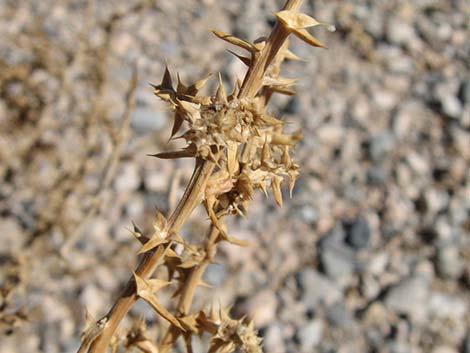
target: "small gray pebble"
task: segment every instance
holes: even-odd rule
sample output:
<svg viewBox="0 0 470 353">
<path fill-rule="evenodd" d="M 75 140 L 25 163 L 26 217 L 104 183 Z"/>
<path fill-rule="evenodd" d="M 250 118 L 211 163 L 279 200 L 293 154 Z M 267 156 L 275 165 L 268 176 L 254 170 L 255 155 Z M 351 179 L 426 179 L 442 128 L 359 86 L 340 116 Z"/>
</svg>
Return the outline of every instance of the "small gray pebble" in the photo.
<svg viewBox="0 0 470 353">
<path fill-rule="evenodd" d="M 391 17 L 387 24 L 387 28 L 386 33 L 388 40 L 392 43 L 400 45 L 406 45 L 411 43 L 416 37 L 415 29 L 411 25 L 406 22 L 394 17 Z"/>
<path fill-rule="evenodd" d="M 462 104 L 467 105 L 465 104 L 470 104 L 470 80 L 469 80 L 462 82 L 459 92 L 459 97 L 462 103 Z"/>
<path fill-rule="evenodd" d="M 400 342 L 394 341 L 387 343 L 387 345 L 386 345 L 388 349 L 387 351 L 391 353 L 411 353 L 412 351 L 411 347 L 408 344 Z"/>
<path fill-rule="evenodd" d="M 332 279 L 337 280 L 347 278 L 354 272 L 355 266 L 354 256 L 351 250 L 344 246 L 327 246 L 322 248 L 321 247 L 320 258 L 321 264 L 324 272 Z"/>
<path fill-rule="evenodd" d="M 392 152 L 395 146 L 395 142 L 394 137 L 390 132 L 385 132 L 374 136 L 370 142 L 369 151 L 371 157 L 374 161 L 378 162 L 382 160 Z"/>
<path fill-rule="evenodd" d="M 390 289 L 387 294 L 385 300 L 385 304 L 391 309 L 401 314 L 405 314 L 412 318 L 420 321 L 426 317 L 427 313 L 426 303 L 429 295 L 428 292 L 429 283 L 427 279 L 419 276 L 416 276 L 405 279 Z"/>
<path fill-rule="evenodd" d="M 218 287 L 222 286 L 226 279 L 228 275 L 227 268 L 222 264 L 217 264 L 219 263 L 209 266 L 204 274 L 204 278 L 206 282 L 212 286 L 217 287 Z"/>
<path fill-rule="evenodd" d="M 367 175 L 367 179 L 369 184 L 374 185 L 381 186 L 385 185 L 389 177 L 389 174 L 387 170 L 382 166 L 373 166 L 368 170 Z"/>
<path fill-rule="evenodd" d="M 470 353 L 470 332 L 469 332 L 466 337 L 463 345 L 463 349 L 464 353 Z"/>
<path fill-rule="evenodd" d="M 370 245 L 371 237 L 371 231 L 368 223 L 366 219 L 362 218 L 358 218 L 351 226 L 350 230 L 348 233 L 346 240 L 353 248 L 358 250 L 366 248 Z"/>
<path fill-rule="evenodd" d="M 298 279 L 301 290 L 301 300 L 307 309 L 317 309 L 317 306 L 321 304 L 327 305 L 331 305 L 340 300 L 342 296 L 342 292 L 336 283 L 312 269 L 307 268 L 301 271 L 298 276 Z"/>
<path fill-rule="evenodd" d="M 462 105 L 457 97 L 453 95 L 446 95 L 441 98 L 441 102 L 443 113 L 450 117 L 454 118 L 458 118 L 461 116 L 463 109 L 462 110 Z"/>
<path fill-rule="evenodd" d="M 437 317 L 444 319 L 450 319 L 456 322 L 462 321 L 469 309 L 467 302 L 464 299 L 444 293 L 437 292 L 433 292 L 430 296 L 428 303 L 430 313 Z"/>
<path fill-rule="evenodd" d="M 162 128 L 165 124 L 166 120 L 162 113 L 155 109 L 150 107 L 139 107 L 132 112 L 131 122 L 132 126 L 136 131 L 137 133 L 142 134 L 148 133 L 155 130 Z"/>
<path fill-rule="evenodd" d="M 321 340 L 323 332 L 323 323 L 319 320 L 314 320 L 309 322 L 308 322 L 298 330 L 296 336 L 300 344 L 302 351 L 307 352 L 311 352 L 312 350 Z"/>
<path fill-rule="evenodd" d="M 327 316 L 328 320 L 333 326 L 338 327 L 346 327 L 351 326 L 354 322 L 354 320 L 351 314 L 342 303 L 339 305 L 335 305 L 330 308 L 327 313 Z"/>
<path fill-rule="evenodd" d="M 449 278 L 454 279 L 458 278 L 461 274 L 463 270 L 463 264 L 460 258 L 459 250 L 456 245 L 448 245 L 438 248 L 437 252 L 436 263 L 437 269 L 440 275 L 445 278 Z"/>
</svg>

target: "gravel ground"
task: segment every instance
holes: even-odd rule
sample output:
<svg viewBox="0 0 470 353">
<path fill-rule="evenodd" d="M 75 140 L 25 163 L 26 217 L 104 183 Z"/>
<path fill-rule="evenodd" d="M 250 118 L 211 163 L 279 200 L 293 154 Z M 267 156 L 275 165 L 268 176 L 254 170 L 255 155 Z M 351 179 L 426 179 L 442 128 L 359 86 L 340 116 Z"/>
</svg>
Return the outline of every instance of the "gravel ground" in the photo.
<svg viewBox="0 0 470 353">
<path fill-rule="evenodd" d="M 247 219 L 236 219 L 230 224 L 231 234 L 254 243 L 249 249 L 223 246 L 214 265 L 206 272 L 206 281 L 215 287 L 198 291 L 194 308 L 212 302 L 235 303 L 232 313 L 254 317 L 268 353 L 324 352 L 353 353 L 470 353 L 470 44 L 469 37 L 470 9 L 469 0 L 357 1 L 306 1 L 303 9 L 315 18 L 336 25 L 335 34 L 320 28 L 314 31 L 330 50 L 313 49 L 295 40 L 291 49 L 308 62 L 290 62 L 285 65 L 286 76 L 300 78 L 296 98 L 275 98 L 271 109 L 304 130 L 304 139 L 296 152 L 303 172 L 292 197 L 280 211 L 270 197 L 256 196 Z M 138 245 L 126 229 L 134 222 L 150 230 L 156 207 L 167 213 L 181 194 L 193 168 L 190 161 L 163 161 L 145 156 L 165 149 L 172 126 L 164 105 L 153 96 L 148 82 L 159 82 L 166 63 L 186 81 L 196 80 L 209 72 L 221 72 L 228 85 L 244 75 L 244 66 L 224 50 L 229 47 L 209 32 L 212 27 L 252 40 L 268 33 L 281 1 L 119 1 L 0 1 L 0 283 L 3 292 L 0 303 L 0 353 L 75 353 L 84 324 L 84 306 L 96 317 L 103 315 L 135 266 Z M 198 210 L 182 233 L 196 240 L 208 223 L 202 210 Z M 145 313 L 151 334 L 159 337 L 159 320 L 141 303 L 132 310 L 131 318 Z M 136 104 L 127 115 L 126 104 L 134 64 L 137 68 Z M 195 342 L 195 352 L 204 352 L 205 341 Z M 114 156 L 118 159 L 116 170 L 108 167 Z"/>
</svg>

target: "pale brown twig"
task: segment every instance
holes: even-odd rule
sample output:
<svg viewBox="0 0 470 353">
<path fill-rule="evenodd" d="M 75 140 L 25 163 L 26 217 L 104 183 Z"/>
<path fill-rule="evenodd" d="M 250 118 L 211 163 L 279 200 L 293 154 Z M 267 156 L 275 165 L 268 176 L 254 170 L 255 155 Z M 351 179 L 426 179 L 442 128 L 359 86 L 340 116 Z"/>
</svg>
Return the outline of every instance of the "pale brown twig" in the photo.
<svg viewBox="0 0 470 353">
<path fill-rule="evenodd" d="M 262 86 L 263 77 L 269 65 L 274 59 L 279 50 L 283 45 L 289 34 L 278 22 L 272 31 L 270 36 L 263 50 L 254 57 L 255 63 L 250 67 L 246 75 L 239 93 L 238 98 L 250 97 L 254 97 Z M 207 256 L 200 265 L 193 268 L 183 288 L 177 308 L 177 315 L 183 316 L 188 314 L 198 284 L 201 280 L 204 273 L 207 267 L 213 258 L 211 256 Z M 179 329 L 170 325 L 165 335 L 160 346 L 160 352 L 165 353 L 169 352 L 181 333 Z M 212 224 L 208 239 L 205 246 L 206 254 L 215 254 L 216 250 L 216 242 L 219 232 L 215 226 Z M 296 10 L 301 7 L 302 0 L 291 0 L 286 2 L 283 10 Z"/>
<path fill-rule="evenodd" d="M 171 216 L 167 225 L 168 231 L 178 232 L 195 207 L 201 202 L 204 188 L 215 166 L 213 162 L 197 159 L 194 172 L 185 192 L 176 209 Z M 131 276 L 126 287 L 109 312 L 102 320 L 104 326 L 102 332 L 92 344 L 89 351 L 91 353 L 103 353 L 108 345 L 110 340 L 122 319 L 137 300 L 135 277 Z M 164 256 L 168 247 L 159 246 L 153 250 L 146 253 L 135 271 L 136 274 L 145 279 L 150 277 L 161 258 Z"/>
<path fill-rule="evenodd" d="M 288 56 L 286 42 L 289 35 L 294 34 L 311 45 L 322 47 L 321 43 L 309 34 L 304 28 L 320 24 L 311 17 L 297 12 L 302 0 L 287 0 L 283 10 L 277 14 L 278 21 L 266 42 L 257 46 L 218 31 L 214 32 L 217 36 L 251 52 L 251 59 L 241 58 L 249 67 L 238 94 L 230 97 L 236 98 L 240 114 L 252 111 L 259 127 L 267 129 L 261 143 L 259 138 L 245 140 L 239 131 L 228 129 L 225 133 L 228 140 L 221 150 L 218 143 L 199 145 L 206 137 L 217 138 L 217 135 L 197 135 L 208 126 L 199 126 L 185 137 L 189 145 L 185 150 L 155 155 L 161 158 L 173 158 L 185 156 L 196 156 L 196 163 L 194 172 L 182 198 L 167 222 L 160 216 L 156 234 L 150 240 L 138 234 L 138 239 L 145 244 L 143 248 L 144 256 L 123 292 L 106 316 L 97 322 L 98 335 L 93 338 L 89 353 L 104 353 L 120 322 L 139 297 L 148 297 L 159 314 L 165 317 L 171 324 L 159 348 L 161 352 L 166 353 L 173 347 L 180 334 L 187 329 L 194 332 L 202 329 L 212 333 L 211 352 L 222 348 L 230 350 L 240 343 L 251 352 L 261 352 L 259 341 L 255 334 L 252 324 L 247 324 L 236 344 L 233 336 L 241 322 L 230 318 L 224 309 L 217 316 L 214 312 L 211 320 L 202 312 L 198 323 L 188 316 L 195 291 L 206 268 L 213 260 L 218 242 L 224 240 L 237 244 L 243 243 L 227 235 L 222 220 L 223 215 L 229 211 L 241 214 L 238 203 L 246 209 L 245 203 L 252 199 L 253 185 L 264 190 L 268 178 L 277 203 L 282 206 L 280 186 L 284 174 L 289 176 L 291 190 L 298 174 L 298 166 L 290 160 L 289 147 L 295 145 L 301 134 L 284 134 L 280 121 L 265 114 L 265 106 L 272 92 L 276 91 L 286 94 L 293 94 L 289 88 L 294 80 L 280 78 L 277 72 L 264 80 L 269 66 L 276 58 L 281 49 L 283 53 L 279 63 Z M 195 262 L 181 263 L 180 270 L 185 270 L 180 289 L 176 317 L 163 309 L 150 292 L 152 287 L 147 280 L 171 249 L 174 239 L 186 243 L 176 235 L 191 213 L 203 199 L 212 224 L 203 250 L 204 256 Z M 237 119 L 235 111 L 231 111 L 220 77 L 218 90 L 215 96 L 206 100 L 195 97 L 200 83 L 187 87 L 179 82 L 177 92 L 173 89 L 168 69 L 160 86 L 155 86 L 157 96 L 171 104 L 175 110 L 175 123 L 173 134 L 179 130 L 184 118 L 191 123 L 206 124 L 208 119 L 214 119 L 215 128 L 224 129 L 219 123 L 223 120 L 223 112 L 218 116 L 219 106 L 230 111 L 226 123 Z M 259 159 L 240 172 L 241 165 L 249 163 L 246 159 L 253 155 L 253 148 Z M 257 129 L 255 125 L 248 125 L 243 119 L 238 122 L 240 128 Z M 216 185 L 207 186 L 216 166 L 220 169 L 214 174 Z M 282 153 L 282 160 L 272 158 L 271 150 Z M 187 349 L 191 351 L 190 332 L 185 334 Z M 220 213 L 216 215 L 217 203 L 223 206 Z M 228 330 L 218 331 L 222 321 Z M 201 120 L 201 108 L 209 109 L 202 112 L 208 116 Z M 252 136 L 258 136 L 262 131 L 251 130 Z M 262 86 L 266 88 L 260 96 L 256 97 Z M 222 169 L 219 163 L 219 157 L 225 165 Z M 245 142 L 243 151 L 238 147 Z M 239 173 L 235 180 L 232 173 Z M 155 285 L 161 280 L 153 279 Z M 80 352 L 88 350 L 82 346 Z M 177 258 L 182 259 L 171 250 Z M 187 244 L 190 253 L 192 248 Z"/>
</svg>

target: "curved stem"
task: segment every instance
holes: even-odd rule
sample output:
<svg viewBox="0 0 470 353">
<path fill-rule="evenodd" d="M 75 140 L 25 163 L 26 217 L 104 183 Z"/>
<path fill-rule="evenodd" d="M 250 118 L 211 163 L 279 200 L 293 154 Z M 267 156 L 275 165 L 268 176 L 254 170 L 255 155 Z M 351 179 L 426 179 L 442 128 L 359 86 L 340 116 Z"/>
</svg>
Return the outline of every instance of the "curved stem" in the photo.
<svg viewBox="0 0 470 353">
<path fill-rule="evenodd" d="M 263 50 L 254 58 L 254 64 L 249 68 L 244 80 L 238 96 L 239 98 L 256 96 L 262 86 L 263 78 L 268 67 L 274 59 L 279 51 L 285 43 L 290 33 L 285 28 L 278 23 L 276 23 Z M 181 317 L 188 314 L 197 286 L 210 262 L 207 256 L 200 265 L 193 268 L 191 271 L 187 281 L 184 286 L 177 308 L 177 315 Z M 181 333 L 177 327 L 170 326 L 164 336 L 162 341 L 159 346 L 159 353 L 168 353 L 171 349 Z M 218 232 L 216 227 L 212 225 L 206 245 L 206 254 L 210 251 L 214 252 L 216 251 Z M 296 10 L 300 8 L 302 0 L 288 0 L 284 6 L 283 10 Z M 267 103 L 269 97 L 263 102 Z"/>
<path fill-rule="evenodd" d="M 256 56 L 245 77 L 238 98 L 254 98 L 263 84 L 263 78 L 269 65 L 274 59 L 290 33 L 277 22 L 264 47 Z M 168 231 L 178 231 L 183 225 L 196 206 L 201 202 L 206 183 L 214 170 L 215 164 L 206 160 L 197 159 L 195 170 L 183 196 L 176 209 L 170 217 L 168 224 Z M 104 353 L 119 324 L 138 298 L 136 292 L 136 286 L 133 275 L 128 282 L 126 287 L 107 315 L 99 321 L 104 327 L 100 334 L 93 342 L 88 353 Z M 168 246 L 160 246 L 145 254 L 135 272 L 142 278 L 149 278 L 166 252 Z M 208 264 L 203 263 L 193 271 L 185 290 L 180 298 L 179 305 L 180 315 L 188 312 L 198 283 Z M 165 337 L 168 343 L 162 352 L 169 352 L 180 332 L 172 333 L 177 328 L 171 328 Z M 298 10 L 303 0 L 288 0 L 283 9 L 288 10 Z M 216 239 L 218 235 L 214 229 L 210 234 Z M 81 346 L 78 352 L 82 352 L 87 349 Z"/>
<path fill-rule="evenodd" d="M 279 50 L 289 36 L 289 32 L 278 22 L 277 22 L 268 39 L 265 46 L 255 59 L 255 63 L 250 67 L 244 80 L 238 96 L 239 98 L 248 97 L 254 97 L 262 86 L 263 84 L 263 77 L 269 65 L 274 59 Z M 298 10 L 302 4 L 302 0 L 288 0 L 284 5 L 283 10 Z"/>
<path fill-rule="evenodd" d="M 177 316 L 182 317 L 189 313 L 196 289 L 202 278 L 208 265 L 212 262 L 216 251 L 216 244 L 219 233 L 218 229 L 213 225 L 211 225 L 210 231 L 204 247 L 205 247 L 206 256 L 202 262 L 197 266 L 191 269 L 187 280 L 184 284 L 178 304 L 177 309 Z M 162 341 L 159 346 L 159 353 L 168 353 L 171 349 L 181 333 L 181 332 L 176 326 L 170 326 L 164 336 Z"/>
<path fill-rule="evenodd" d="M 176 209 L 170 217 L 168 224 L 168 230 L 177 232 L 183 225 L 196 206 L 201 202 L 205 185 L 215 166 L 213 162 L 198 159 L 191 179 L 182 198 L 179 203 Z M 91 346 L 89 350 L 90 353 L 104 353 L 120 322 L 137 300 L 136 287 L 134 276 L 132 276 L 127 283 L 126 287 L 113 306 L 107 315 L 100 321 L 105 320 L 104 329 Z M 148 278 L 152 274 L 160 260 L 165 255 L 167 246 L 160 246 L 155 249 L 146 253 L 135 271 L 141 278 Z"/>
</svg>

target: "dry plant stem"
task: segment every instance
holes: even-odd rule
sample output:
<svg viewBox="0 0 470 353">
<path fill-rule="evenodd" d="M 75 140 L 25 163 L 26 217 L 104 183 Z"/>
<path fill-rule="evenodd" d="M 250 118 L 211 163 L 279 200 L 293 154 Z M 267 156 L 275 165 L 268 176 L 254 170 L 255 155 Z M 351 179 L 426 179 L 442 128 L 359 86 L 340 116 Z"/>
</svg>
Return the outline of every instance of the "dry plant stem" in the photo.
<svg viewBox="0 0 470 353">
<path fill-rule="evenodd" d="M 267 68 L 283 45 L 289 34 L 287 30 L 277 22 L 266 43 L 266 45 L 260 53 L 259 53 L 255 63 L 249 70 L 243 82 L 242 87 L 239 93 L 239 98 L 248 97 L 254 97 L 262 86 L 263 77 Z M 282 10 L 298 10 L 302 4 L 302 0 L 288 0 Z"/>
<path fill-rule="evenodd" d="M 215 226 L 211 224 L 209 235 L 205 245 L 206 257 L 200 264 L 192 269 L 188 278 L 183 288 L 177 307 L 177 316 L 184 316 L 188 314 L 198 285 L 201 281 L 203 275 L 207 267 L 211 262 L 216 251 L 215 246 L 219 232 Z M 173 326 L 170 326 L 164 336 L 159 348 L 160 349 L 159 353 L 166 353 L 171 349 L 181 333 L 179 329 Z"/>
<path fill-rule="evenodd" d="M 195 294 L 195 290 L 200 281 L 203 274 L 208 265 L 213 261 L 214 251 L 214 245 L 217 239 L 219 232 L 215 226 L 211 225 L 209 236 L 205 245 L 206 257 L 200 265 L 195 267 L 191 273 L 189 278 L 184 287 L 178 304 L 178 314 L 185 315 L 189 313 L 190 307 Z"/>
<path fill-rule="evenodd" d="M 249 70 L 244 80 L 238 98 L 249 97 L 254 97 L 262 86 L 263 77 L 269 65 L 275 58 L 280 48 L 282 47 L 289 35 L 288 31 L 277 22 L 265 46 L 255 59 L 255 63 Z M 200 265 L 193 268 L 181 294 L 177 309 L 177 316 L 183 316 L 189 313 L 190 308 L 197 286 L 210 262 L 207 257 Z M 168 353 L 171 349 L 181 333 L 179 329 L 170 325 L 160 345 L 160 353 Z M 206 253 L 210 250 L 215 251 L 218 230 L 212 225 L 209 237 L 206 246 Z M 297 10 L 301 7 L 302 0 L 288 0 L 284 6 L 283 10 Z M 268 96 L 265 101 L 270 100 Z"/>
<path fill-rule="evenodd" d="M 168 223 L 168 230 L 178 232 L 183 225 L 196 206 L 201 202 L 204 188 L 215 166 L 213 162 L 197 159 L 194 172 L 185 192 L 176 209 L 171 216 Z M 133 275 L 128 282 L 126 287 L 109 312 L 102 320 L 105 320 L 104 328 L 100 335 L 92 344 L 89 351 L 91 353 L 104 353 L 120 322 L 137 300 L 136 285 Z M 166 252 L 167 246 L 158 246 L 157 248 L 146 253 L 135 271 L 136 274 L 143 278 L 149 278 Z"/>
<path fill-rule="evenodd" d="M 239 93 L 238 98 L 254 97 L 262 86 L 263 78 L 268 67 L 288 37 L 289 32 L 277 23 L 272 31 L 264 48 L 254 57 L 255 63 L 248 71 L 243 81 L 242 87 Z M 168 222 L 168 231 L 178 231 L 183 225 L 193 210 L 202 200 L 203 192 L 207 181 L 214 170 L 215 164 L 208 160 L 197 159 L 195 170 L 183 196 Z M 90 353 L 104 353 L 120 322 L 138 298 L 136 291 L 136 284 L 133 275 L 123 292 L 117 300 L 108 314 L 101 320 L 104 324 L 103 331 L 92 344 L 89 350 Z M 209 262 L 205 261 L 191 272 L 188 283 L 185 287 L 180 298 L 177 310 L 180 315 L 188 312 L 198 283 Z M 145 279 L 151 276 L 159 262 L 165 254 L 169 245 L 161 245 L 145 254 L 136 270 L 136 274 Z M 163 340 L 161 352 L 168 352 L 174 344 L 180 333 L 172 327 Z M 302 0 L 287 0 L 283 10 L 296 10 L 300 7 Z M 217 241 L 218 232 L 213 226 L 209 238 L 208 243 Z M 79 350 L 83 352 L 83 347 Z"/>
</svg>

